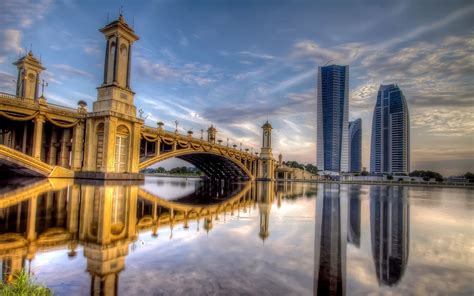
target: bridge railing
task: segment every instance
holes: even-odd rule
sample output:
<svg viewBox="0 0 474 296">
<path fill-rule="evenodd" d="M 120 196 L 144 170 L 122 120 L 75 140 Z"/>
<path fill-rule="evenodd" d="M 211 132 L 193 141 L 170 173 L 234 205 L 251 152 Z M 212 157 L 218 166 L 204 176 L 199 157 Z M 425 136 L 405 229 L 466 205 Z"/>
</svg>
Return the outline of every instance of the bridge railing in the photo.
<svg viewBox="0 0 474 296">
<path fill-rule="evenodd" d="M 0 92 L 0 102 L 7 104 L 13 104 L 12 100 L 16 100 L 15 104 L 19 104 L 19 106 L 23 106 L 32 109 L 38 109 L 38 101 L 23 97 L 18 96 L 11 94 Z M 53 113 L 56 111 L 62 113 L 66 112 L 68 116 L 77 117 L 79 111 L 75 108 L 47 102 L 46 104 L 46 108 Z"/>
<path fill-rule="evenodd" d="M 14 95 L 2 92 L 0 92 L 0 98 L 11 99 L 24 99 L 24 98 Z"/>
<path fill-rule="evenodd" d="M 145 125 L 144 124 L 142 132 L 153 134 L 158 134 L 172 138 L 176 138 L 180 140 L 187 141 L 191 140 L 193 142 L 198 142 L 196 143 L 203 141 L 221 148 L 222 149 L 227 149 L 248 156 L 246 157 L 257 158 L 257 156 L 249 152 L 235 148 L 231 146 L 222 145 L 220 144 L 210 143 L 205 139 L 194 137 L 187 135 L 180 134 L 175 132 L 169 131 L 162 129 L 161 130 L 157 128 Z"/>
</svg>

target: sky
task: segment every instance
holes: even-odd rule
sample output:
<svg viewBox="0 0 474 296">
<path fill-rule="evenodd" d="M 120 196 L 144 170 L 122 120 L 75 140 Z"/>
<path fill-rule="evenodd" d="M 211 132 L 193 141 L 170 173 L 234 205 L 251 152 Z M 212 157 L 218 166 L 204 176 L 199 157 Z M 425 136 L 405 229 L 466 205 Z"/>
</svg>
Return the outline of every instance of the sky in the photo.
<svg viewBox="0 0 474 296">
<path fill-rule="evenodd" d="M 275 158 L 281 153 L 284 159 L 316 164 L 316 85 L 317 67 L 329 63 L 350 65 L 349 82 L 350 96 L 349 119 L 362 118 L 363 144 L 362 166 L 369 167 L 371 125 L 377 90 L 380 84 L 397 83 L 407 98 L 411 122 L 411 169 L 431 169 L 450 176 L 474 169 L 474 1 L 198 1 L 109 1 L 47 0 L 25 1 L 1 0 L 0 5 L 0 92 L 15 93 L 16 68 L 11 64 L 30 48 L 47 69 L 41 76 L 48 84 L 44 96 L 52 103 L 75 106 L 78 100 L 85 100 L 91 108 L 103 76 L 105 40 L 98 29 L 118 17 L 121 5 L 125 19 L 140 37 L 133 47 L 131 86 L 135 94 L 135 104 L 147 114 L 146 125 L 155 126 L 157 121 L 165 122 L 165 129 L 173 130 L 177 119 L 181 133 L 191 129 L 198 135 L 212 124 L 218 128 L 218 138 L 259 151 L 261 144 L 261 125 L 268 119 L 273 127 L 273 149 Z"/>
</svg>

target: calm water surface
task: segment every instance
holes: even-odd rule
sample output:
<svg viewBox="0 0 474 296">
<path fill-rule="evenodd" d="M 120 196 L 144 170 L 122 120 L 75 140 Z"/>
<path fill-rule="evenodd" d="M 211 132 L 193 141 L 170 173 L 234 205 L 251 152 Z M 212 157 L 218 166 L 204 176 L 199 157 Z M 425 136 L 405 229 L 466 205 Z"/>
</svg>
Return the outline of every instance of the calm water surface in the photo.
<svg viewBox="0 0 474 296">
<path fill-rule="evenodd" d="M 449 189 L 414 187 L 287 183 L 236 183 L 232 184 L 206 183 L 195 179 L 149 178 L 143 184 L 109 183 L 105 185 L 75 182 L 70 180 L 45 180 L 19 179 L 0 182 L 0 256 L 2 281 L 9 281 L 11 273 L 24 268 L 59 295 L 269 295 L 356 295 L 379 294 L 402 295 L 474 295 L 474 191 L 469 189 Z"/>
</svg>

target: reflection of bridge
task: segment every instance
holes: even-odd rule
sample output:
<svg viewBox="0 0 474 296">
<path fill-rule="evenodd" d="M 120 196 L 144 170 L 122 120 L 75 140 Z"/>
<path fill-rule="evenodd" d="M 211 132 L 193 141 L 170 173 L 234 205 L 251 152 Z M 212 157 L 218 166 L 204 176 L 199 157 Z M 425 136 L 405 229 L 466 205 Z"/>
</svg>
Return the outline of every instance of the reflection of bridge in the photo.
<svg viewBox="0 0 474 296">
<path fill-rule="evenodd" d="M 100 30 L 105 36 L 106 42 L 103 84 L 98 87 L 98 95 L 91 112 L 87 112 L 85 101 L 79 101 L 77 109 L 59 106 L 49 103 L 43 95 L 38 97 L 38 93 L 40 73 L 45 69 L 39 60 L 34 57 L 31 51 L 14 63 L 18 69 L 17 90 L 15 95 L 0 93 L 0 171 L 12 171 L 22 174 L 47 177 L 72 177 L 99 179 L 143 179 L 139 171 L 160 161 L 173 157 L 177 157 L 193 164 L 211 178 L 218 179 L 260 179 L 271 180 L 275 178 L 275 162 L 272 155 L 271 144 L 271 126 L 268 122 L 263 125 L 263 137 L 261 153 L 250 154 L 247 149 L 236 149 L 236 145 L 224 145 L 216 138 L 217 130 L 211 126 L 208 130 L 207 139 L 193 137 L 191 131 L 186 135 L 164 131 L 160 122 L 157 128 L 145 126 L 142 118 L 137 117 L 134 102 L 134 93 L 130 87 L 131 47 L 138 37 L 121 16 Z"/>
<path fill-rule="evenodd" d="M 87 259 L 87 269 L 92 278 L 91 291 L 114 295 L 119 273 L 124 267 L 130 244 L 136 240 L 138 232 L 151 230 L 153 236 L 156 236 L 160 228 L 173 228 L 181 224 L 186 229 L 193 220 L 199 229 L 201 220 L 203 229 L 208 232 L 212 230 L 214 222 L 239 217 L 242 211 L 247 211 L 258 205 L 260 216 L 260 230 L 258 234 L 264 240 L 269 234 L 269 213 L 275 197 L 274 184 L 270 182 L 256 183 L 247 182 L 237 186 L 213 190 L 212 186 L 202 190 L 209 192 L 224 192 L 230 194 L 226 198 L 216 195 L 221 201 L 210 204 L 199 204 L 195 203 L 185 204 L 174 201 L 168 201 L 142 189 L 137 185 L 112 185 L 102 186 L 73 184 L 70 179 L 58 180 L 44 179 L 21 190 L 11 191 L 0 195 L 0 261 L 2 265 L 2 280 L 9 280 L 12 273 L 24 268 L 29 269 L 37 251 L 67 247 L 69 256 L 76 256 L 76 250 L 79 245 L 83 246 L 84 255 Z"/>
</svg>

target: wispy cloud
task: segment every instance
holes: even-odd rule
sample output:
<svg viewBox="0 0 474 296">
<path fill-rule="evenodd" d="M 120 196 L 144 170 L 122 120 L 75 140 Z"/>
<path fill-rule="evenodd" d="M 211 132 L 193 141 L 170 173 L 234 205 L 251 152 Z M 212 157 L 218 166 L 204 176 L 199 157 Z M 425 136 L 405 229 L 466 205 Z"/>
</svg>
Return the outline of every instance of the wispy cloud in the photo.
<svg viewBox="0 0 474 296">
<path fill-rule="evenodd" d="M 9 29 L 4 30 L 0 30 L 0 63 L 4 62 L 6 57 L 16 55 L 21 52 L 23 52 L 23 48 L 21 46 L 22 34 L 19 30 Z"/>
<path fill-rule="evenodd" d="M 269 54 L 250 52 L 252 51 L 240 51 L 239 54 L 243 56 L 257 59 L 270 60 L 272 60 L 276 58 L 275 56 Z"/>
<path fill-rule="evenodd" d="M 56 71 L 55 76 L 57 76 L 64 80 L 65 79 L 69 79 L 78 77 L 89 78 L 93 78 L 92 74 L 88 72 L 74 67 L 70 65 L 64 64 L 55 64 L 57 65 L 52 65 L 52 69 L 53 67 Z"/>
<path fill-rule="evenodd" d="M 26 28 L 32 26 L 36 22 L 43 19 L 47 13 L 50 9 L 53 1 L 51 0 L 40 0 L 36 1 L 20 0 L 4 0 L 0 2 L 0 27 L 7 28 L 16 28 L 14 27 Z"/>
</svg>

